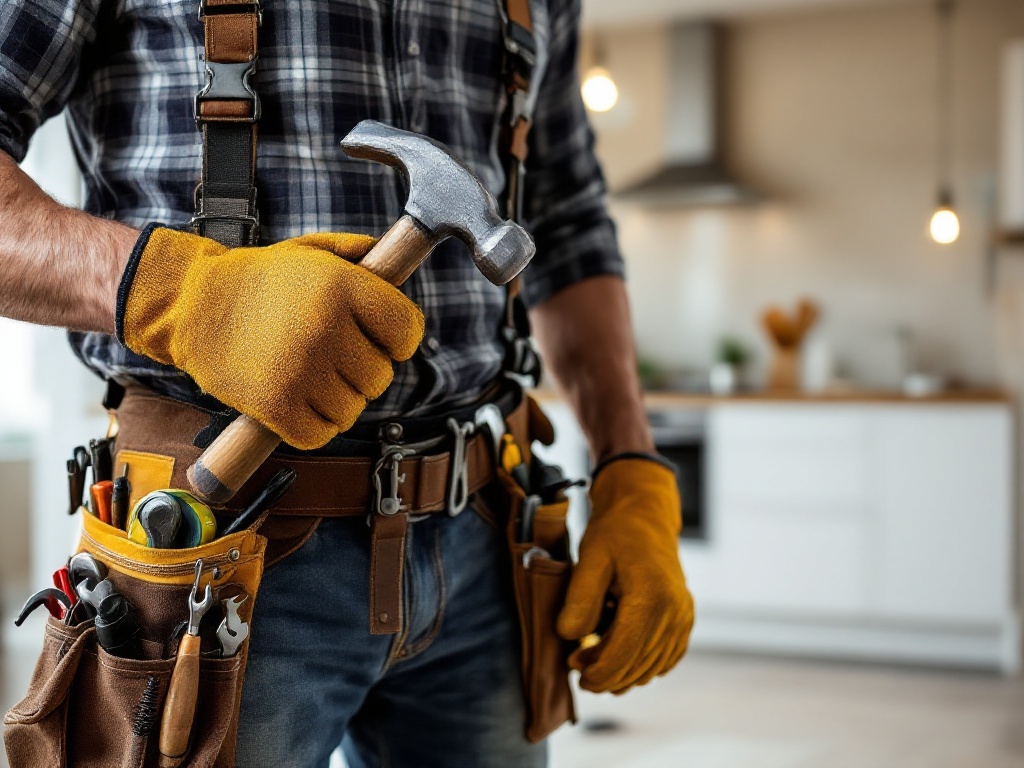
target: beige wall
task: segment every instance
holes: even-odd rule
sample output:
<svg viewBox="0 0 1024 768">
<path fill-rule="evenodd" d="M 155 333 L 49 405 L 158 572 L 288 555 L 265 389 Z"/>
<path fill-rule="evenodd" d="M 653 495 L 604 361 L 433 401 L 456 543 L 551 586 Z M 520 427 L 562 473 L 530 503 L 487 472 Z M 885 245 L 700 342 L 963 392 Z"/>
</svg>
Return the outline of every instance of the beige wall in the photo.
<svg viewBox="0 0 1024 768">
<path fill-rule="evenodd" d="M 936 191 L 936 21 L 932 3 L 784 13 L 730 23 L 727 56 L 727 151 L 736 174 L 764 193 L 763 203 L 743 208 L 655 211 L 613 202 L 630 271 L 638 336 L 642 352 L 672 366 L 707 364 L 720 334 L 737 334 L 757 345 L 762 363 L 767 353 L 756 319 L 764 305 L 807 295 L 819 300 L 825 312 L 820 334 L 843 369 L 866 384 L 894 384 L 898 359 L 897 328 L 913 331 L 918 365 L 978 384 L 1009 380 L 1024 350 L 1013 342 L 1016 324 L 1013 280 L 1003 279 L 1000 298 L 985 293 L 985 254 L 992 227 L 998 147 L 1000 51 L 1003 40 L 1024 34 L 1024 4 L 1011 0 L 975 0 L 958 4 L 954 31 L 955 69 L 954 185 L 964 233 L 954 246 L 937 246 L 926 237 Z M 613 189 L 655 164 L 664 123 L 665 29 L 652 27 L 620 30 L 605 40 L 608 61 L 624 97 L 619 108 L 594 120 L 601 154 Z"/>
<path fill-rule="evenodd" d="M 8 596 L 7 589 L 23 589 L 28 578 L 30 545 L 29 514 L 30 465 L 28 461 L 0 461 L 0 521 L 2 525 L 0 536 L 0 601 Z"/>
</svg>

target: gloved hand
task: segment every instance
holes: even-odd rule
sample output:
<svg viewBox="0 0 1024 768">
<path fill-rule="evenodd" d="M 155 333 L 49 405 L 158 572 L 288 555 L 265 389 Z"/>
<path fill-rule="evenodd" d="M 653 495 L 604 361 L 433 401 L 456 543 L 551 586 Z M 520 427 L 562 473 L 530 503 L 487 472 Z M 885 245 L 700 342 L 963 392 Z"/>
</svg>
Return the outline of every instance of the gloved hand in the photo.
<svg viewBox="0 0 1024 768">
<path fill-rule="evenodd" d="M 592 514 L 580 546 L 579 560 L 569 586 L 565 605 L 558 619 L 558 633 L 567 640 L 579 640 L 595 631 L 609 590 L 619 601 L 613 624 L 596 645 L 580 647 L 570 658 L 570 666 L 582 672 L 580 685 L 588 691 L 622 693 L 672 669 L 686 652 L 694 615 L 693 600 L 687 588 L 678 553 L 678 537 L 681 525 L 680 502 L 674 473 L 666 466 L 648 458 L 622 458 L 613 460 L 598 471 L 591 488 Z"/>
<path fill-rule="evenodd" d="M 264 247 L 226 248 L 214 240 L 161 227 L 149 227 L 141 234 L 121 280 L 116 317 L 117 337 L 133 351 L 187 372 L 201 388 L 227 405 L 258 420 L 295 448 L 315 449 L 351 426 L 370 400 L 381 395 L 394 377 L 392 363 L 410 358 L 424 336 L 424 319 L 421 310 L 396 288 L 354 264 L 376 241 L 371 237 L 348 234 L 312 234 Z"/>
</svg>

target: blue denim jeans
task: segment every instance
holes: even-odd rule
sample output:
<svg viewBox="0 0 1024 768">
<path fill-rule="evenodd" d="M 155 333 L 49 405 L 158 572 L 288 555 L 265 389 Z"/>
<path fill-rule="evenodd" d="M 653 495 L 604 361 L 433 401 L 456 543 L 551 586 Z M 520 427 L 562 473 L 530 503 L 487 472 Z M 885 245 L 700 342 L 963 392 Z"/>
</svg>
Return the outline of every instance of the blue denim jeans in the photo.
<svg viewBox="0 0 1024 768">
<path fill-rule="evenodd" d="M 469 508 L 459 516 L 432 515 L 410 525 L 404 574 L 405 628 L 400 636 L 372 636 L 368 629 L 369 530 L 364 517 L 325 519 L 305 546 L 265 573 L 255 609 L 240 720 L 237 768 L 327 768 L 332 751 L 340 744 L 350 768 L 543 768 L 547 762 L 546 745 L 528 743 L 523 736 L 525 709 L 520 680 L 518 631 L 502 534 Z"/>
</svg>

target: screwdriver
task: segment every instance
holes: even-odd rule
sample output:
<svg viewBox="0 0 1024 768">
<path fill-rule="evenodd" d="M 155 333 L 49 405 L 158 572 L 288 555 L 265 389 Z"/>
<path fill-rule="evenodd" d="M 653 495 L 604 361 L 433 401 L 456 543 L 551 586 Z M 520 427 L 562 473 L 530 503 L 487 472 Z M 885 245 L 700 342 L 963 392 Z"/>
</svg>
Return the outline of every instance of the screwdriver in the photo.
<svg viewBox="0 0 1024 768">
<path fill-rule="evenodd" d="M 511 435 L 506 433 L 502 438 L 501 461 L 502 467 L 525 492 L 530 493 L 529 467 L 524 463 L 521 449 Z"/>
<path fill-rule="evenodd" d="M 111 501 L 111 523 L 115 528 L 124 529 L 127 523 L 130 492 L 130 484 L 127 477 L 128 464 L 125 464 L 122 474 L 113 481 Z"/>
<path fill-rule="evenodd" d="M 102 480 L 93 484 L 90 488 L 91 511 L 103 522 L 110 525 L 112 521 L 112 515 L 111 506 L 113 487 L 113 482 L 109 480 Z"/>
</svg>

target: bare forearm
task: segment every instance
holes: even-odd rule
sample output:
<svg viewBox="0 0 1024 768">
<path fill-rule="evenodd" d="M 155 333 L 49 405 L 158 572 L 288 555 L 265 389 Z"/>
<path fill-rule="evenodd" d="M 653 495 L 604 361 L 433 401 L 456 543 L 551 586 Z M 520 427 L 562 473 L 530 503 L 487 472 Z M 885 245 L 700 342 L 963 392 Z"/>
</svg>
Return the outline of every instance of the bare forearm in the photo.
<svg viewBox="0 0 1024 768">
<path fill-rule="evenodd" d="M 625 451 L 653 451 L 653 442 L 642 402 L 627 294 L 622 280 L 613 276 L 602 276 L 581 281 L 567 288 L 531 311 L 535 336 L 549 371 L 576 414 L 587 437 L 594 461 Z"/>
<path fill-rule="evenodd" d="M 4 224 L 0 229 L 0 316 L 75 330 L 113 333 L 117 286 L 138 234 L 129 227 L 64 207 L 48 196 L 4 153 L 0 151 L 0 219 Z"/>
</svg>

